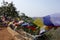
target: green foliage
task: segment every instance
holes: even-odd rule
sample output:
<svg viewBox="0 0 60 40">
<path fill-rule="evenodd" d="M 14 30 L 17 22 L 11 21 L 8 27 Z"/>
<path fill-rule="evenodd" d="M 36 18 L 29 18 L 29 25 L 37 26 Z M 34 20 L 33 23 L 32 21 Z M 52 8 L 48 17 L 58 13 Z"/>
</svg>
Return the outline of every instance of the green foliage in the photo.
<svg viewBox="0 0 60 40">
<path fill-rule="evenodd" d="M 3 4 L 0 8 L 0 16 L 3 15 L 8 17 L 8 16 L 13 18 L 14 17 L 18 17 L 18 11 L 16 11 L 16 8 L 12 2 L 11 3 L 5 2 L 7 3 L 3 3 Z"/>
<path fill-rule="evenodd" d="M 32 22 L 33 22 L 33 19 L 30 17 L 25 15 L 25 13 L 20 13 L 23 14 L 19 17 L 26 22 L 29 22 L 27 23 Z"/>
</svg>

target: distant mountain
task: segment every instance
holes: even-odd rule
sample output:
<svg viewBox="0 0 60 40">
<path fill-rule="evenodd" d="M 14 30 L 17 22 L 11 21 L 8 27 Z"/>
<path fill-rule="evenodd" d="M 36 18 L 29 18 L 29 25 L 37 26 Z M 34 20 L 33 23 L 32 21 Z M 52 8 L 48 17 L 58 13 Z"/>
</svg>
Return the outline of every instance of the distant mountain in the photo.
<svg viewBox="0 0 60 40">
<path fill-rule="evenodd" d="M 33 20 L 34 18 L 34 20 L 38 18 L 43 19 L 43 17 L 32 17 Z"/>
</svg>

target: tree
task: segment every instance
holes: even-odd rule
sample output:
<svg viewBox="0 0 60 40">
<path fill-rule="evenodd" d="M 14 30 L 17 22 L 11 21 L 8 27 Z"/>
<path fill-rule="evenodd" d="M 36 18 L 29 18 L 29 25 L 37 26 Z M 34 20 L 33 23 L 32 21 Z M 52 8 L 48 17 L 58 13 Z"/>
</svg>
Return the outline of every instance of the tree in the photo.
<svg viewBox="0 0 60 40">
<path fill-rule="evenodd" d="M 21 19 L 27 22 L 33 22 L 33 19 L 30 17 L 26 15 L 24 14 L 26 13 L 21 13 L 20 18 L 21 16 Z"/>
<path fill-rule="evenodd" d="M 19 16 L 18 11 L 17 11 L 15 6 L 14 6 L 13 2 L 9 3 L 8 2 L 4 2 L 2 6 L 0 8 L 0 16 L 3 16 L 1 15 L 9 17 L 14 18 Z"/>
</svg>

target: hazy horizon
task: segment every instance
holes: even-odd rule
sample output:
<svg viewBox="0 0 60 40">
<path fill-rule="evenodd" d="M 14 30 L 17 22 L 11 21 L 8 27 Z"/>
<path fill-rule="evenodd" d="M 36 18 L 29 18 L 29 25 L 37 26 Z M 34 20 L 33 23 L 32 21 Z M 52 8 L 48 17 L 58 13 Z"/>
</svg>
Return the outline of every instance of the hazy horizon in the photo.
<svg viewBox="0 0 60 40">
<path fill-rule="evenodd" d="M 10 0 L 5 0 L 5 1 L 10 2 L 14 1 L 13 2 L 15 5 L 18 11 L 20 11 L 21 14 L 22 12 L 31 17 L 40 17 L 44 16 L 55 13 L 60 13 L 60 0 Z M 4 0 L 0 0 L 0 6 L 1 4 L 3 1 Z"/>
</svg>

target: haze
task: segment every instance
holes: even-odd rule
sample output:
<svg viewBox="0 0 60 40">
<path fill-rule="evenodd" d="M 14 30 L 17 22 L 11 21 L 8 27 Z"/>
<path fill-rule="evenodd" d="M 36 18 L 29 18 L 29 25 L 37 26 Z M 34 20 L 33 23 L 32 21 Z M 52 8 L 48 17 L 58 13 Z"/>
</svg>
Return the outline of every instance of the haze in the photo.
<svg viewBox="0 0 60 40">
<path fill-rule="evenodd" d="M 14 1 L 13 2 L 15 5 L 18 11 L 20 11 L 21 14 L 22 12 L 31 17 L 40 17 L 48 15 L 55 13 L 60 13 L 60 0 L 10 0 L 5 0 L 5 1 L 10 2 Z M 0 6 L 1 4 L 3 0 L 0 0 Z"/>
</svg>

